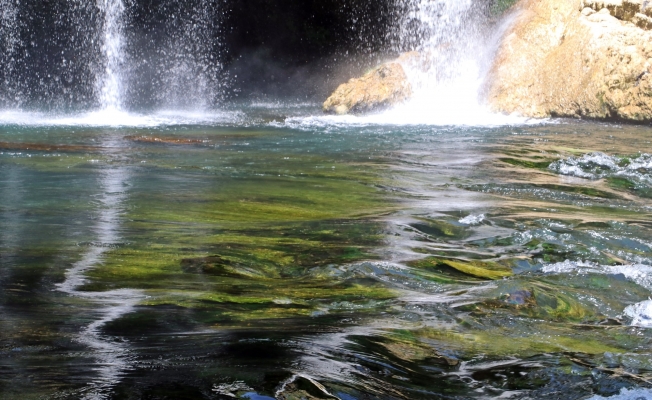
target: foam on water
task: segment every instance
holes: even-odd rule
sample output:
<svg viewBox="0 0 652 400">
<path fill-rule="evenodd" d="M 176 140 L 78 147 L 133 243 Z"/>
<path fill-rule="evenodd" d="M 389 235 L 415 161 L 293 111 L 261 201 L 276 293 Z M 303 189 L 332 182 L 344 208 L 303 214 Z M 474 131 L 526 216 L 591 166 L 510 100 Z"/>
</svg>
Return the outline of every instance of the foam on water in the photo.
<svg viewBox="0 0 652 400">
<path fill-rule="evenodd" d="M 458 222 L 462 224 L 469 225 L 478 225 L 484 221 L 485 220 L 485 216 L 486 215 L 482 214 L 476 215 L 472 214 L 459 220 Z"/>
<path fill-rule="evenodd" d="M 133 113 L 113 108 L 108 108 L 101 110 L 76 114 L 63 115 L 13 110 L 0 111 L 0 125 L 37 126 L 76 126 L 99 127 L 154 127 L 176 125 L 209 125 L 235 123 L 242 121 L 242 112 L 217 111 L 201 112 L 188 112 L 168 110 L 163 110 L 146 114 Z"/>
<path fill-rule="evenodd" d="M 639 285 L 652 291 L 652 266 L 640 264 L 622 265 L 601 265 L 589 262 L 573 261 L 567 260 L 559 263 L 551 264 L 542 267 L 542 271 L 546 273 L 581 273 L 579 274 L 594 273 L 612 275 L 616 275 L 621 274 Z"/>
<path fill-rule="evenodd" d="M 573 176 L 588 179 L 600 179 L 617 176 L 632 178 L 644 182 L 652 183 L 652 155 L 644 153 L 632 158 L 613 156 L 599 152 L 595 152 L 576 157 L 570 157 L 566 159 L 557 161 L 550 165 L 549 169 L 562 175 Z"/>
<path fill-rule="evenodd" d="M 393 126 L 454 126 L 489 127 L 524 125 L 535 125 L 550 122 L 546 120 L 538 120 L 520 117 L 515 115 L 507 115 L 492 113 L 487 110 L 466 114 L 460 111 L 448 113 L 434 114 L 428 106 L 419 106 L 415 109 L 414 104 L 403 104 L 382 113 L 358 116 L 354 115 L 314 115 L 306 117 L 294 117 L 286 119 L 285 125 L 292 128 L 309 128 L 333 126 L 337 127 L 382 125 Z"/>
<path fill-rule="evenodd" d="M 628 307 L 624 310 L 624 314 L 632 318 L 632 325 L 641 327 L 652 328 L 652 300 L 648 300 Z"/>
</svg>

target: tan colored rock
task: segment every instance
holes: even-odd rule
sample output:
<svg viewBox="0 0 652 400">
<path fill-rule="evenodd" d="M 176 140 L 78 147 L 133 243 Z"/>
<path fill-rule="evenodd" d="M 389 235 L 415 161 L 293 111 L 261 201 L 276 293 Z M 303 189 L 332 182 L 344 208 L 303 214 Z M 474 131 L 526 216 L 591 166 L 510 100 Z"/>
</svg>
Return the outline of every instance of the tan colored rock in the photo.
<svg viewBox="0 0 652 400">
<path fill-rule="evenodd" d="M 360 78 L 355 78 L 340 86 L 326 101 L 323 106 L 324 112 L 338 114 L 363 113 L 389 107 L 405 100 L 412 96 L 412 90 L 406 74 L 400 62 L 405 61 L 400 59 L 382 65 L 373 69 Z"/>
<path fill-rule="evenodd" d="M 494 110 L 534 117 L 563 116 L 568 117 L 613 118 L 635 121 L 652 121 L 652 32 L 639 28 L 646 14 L 634 13 L 629 21 L 618 19 L 617 14 L 625 18 L 635 0 L 572 1 L 566 0 L 522 0 L 520 16 L 504 39 L 495 61 L 489 86 L 489 101 Z M 647 12 L 643 0 L 637 10 Z"/>
<path fill-rule="evenodd" d="M 636 14 L 641 14 L 652 18 L 652 3 L 648 0 L 583 0 L 580 8 L 590 8 L 596 11 L 599 11 L 605 8 L 609 10 L 610 14 L 618 19 L 626 21 L 630 21 L 634 18 Z"/>
</svg>

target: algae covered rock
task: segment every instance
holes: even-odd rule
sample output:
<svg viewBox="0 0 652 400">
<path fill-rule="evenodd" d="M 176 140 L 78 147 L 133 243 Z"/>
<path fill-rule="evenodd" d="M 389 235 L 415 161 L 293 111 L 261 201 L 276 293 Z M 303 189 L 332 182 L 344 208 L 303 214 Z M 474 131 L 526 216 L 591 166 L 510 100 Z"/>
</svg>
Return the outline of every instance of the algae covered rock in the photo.
<svg viewBox="0 0 652 400">
<path fill-rule="evenodd" d="M 646 30 L 651 25 L 652 6 L 645 1 L 633 0 L 586 0 L 578 1 L 556 0 L 525 0 L 520 3 L 520 10 L 515 23 L 505 36 L 494 63 L 489 86 L 489 102 L 496 111 L 519 114 L 531 117 L 584 117 L 602 119 L 616 119 L 643 122 L 652 121 L 652 31 Z"/>
<path fill-rule="evenodd" d="M 399 60 L 383 64 L 373 69 L 360 78 L 355 78 L 339 86 L 335 92 L 327 99 L 323 106 L 324 112 L 338 114 L 358 114 L 377 110 L 393 106 L 410 98 L 412 94 L 412 89 L 404 69 Z"/>
</svg>

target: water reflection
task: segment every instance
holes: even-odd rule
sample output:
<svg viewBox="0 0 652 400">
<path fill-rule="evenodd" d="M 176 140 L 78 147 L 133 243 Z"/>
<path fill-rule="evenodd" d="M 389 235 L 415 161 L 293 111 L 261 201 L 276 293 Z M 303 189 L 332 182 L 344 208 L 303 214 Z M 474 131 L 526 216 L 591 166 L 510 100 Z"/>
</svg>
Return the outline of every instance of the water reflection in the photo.
<svg viewBox="0 0 652 400">
<path fill-rule="evenodd" d="M 56 286 L 58 290 L 72 296 L 82 298 L 94 304 L 93 316 L 89 317 L 95 319 L 78 334 L 77 340 L 92 350 L 96 363 L 92 369 L 96 375 L 88 388 L 79 393 L 85 399 L 109 398 L 113 387 L 130 367 L 129 346 L 127 342 L 102 334 L 101 329 L 105 324 L 133 311 L 135 306 L 146 297 L 140 290 L 125 289 L 97 292 L 79 290 L 88 281 L 85 275 L 90 269 L 102 267 L 104 253 L 121 244 L 122 238 L 120 234 L 123 213 L 128 197 L 128 187 L 131 173 L 129 167 L 106 165 L 99 171 L 99 193 L 94 200 L 96 208 L 95 224 L 91 230 L 95 236 L 80 260 L 75 263 L 65 274 L 65 280 Z M 102 148 L 115 148 L 115 143 L 103 142 Z"/>
</svg>

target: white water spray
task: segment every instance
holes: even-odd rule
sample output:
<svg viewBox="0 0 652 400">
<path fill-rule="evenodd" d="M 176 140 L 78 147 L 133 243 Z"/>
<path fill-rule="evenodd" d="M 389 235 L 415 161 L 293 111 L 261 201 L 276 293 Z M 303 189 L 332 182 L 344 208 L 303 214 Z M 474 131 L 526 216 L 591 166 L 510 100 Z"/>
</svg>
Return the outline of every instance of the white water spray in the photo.
<svg viewBox="0 0 652 400">
<path fill-rule="evenodd" d="M 125 61 L 124 52 L 123 17 L 125 10 L 123 0 L 98 0 L 98 6 L 100 10 L 104 15 L 104 22 L 102 36 L 102 54 L 104 58 L 104 73 L 98 77 L 98 87 L 100 98 L 100 105 L 103 110 L 121 110 L 123 105 L 123 95 L 122 78 L 123 66 Z"/>
<path fill-rule="evenodd" d="M 487 22 L 488 18 L 480 2 L 472 0 L 411 0 L 404 18 L 400 19 L 399 49 L 419 52 L 419 57 L 404 65 L 414 92 L 413 98 L 406 104 L 388 112 L 390 117 L 400 120 L 426 123 L 443 124 L 485 125 L 500 124 L 508 121 L 504 116 L 496 115 L 488 111 L 482 101 L 482 88 L 503 31 L 500 26 L 490 27 Z"/>
<path fill-rule="evenodd" d="M 189 2 L 179 15 L 174 16 L 175 30 L 169 34 L 169 38 L 160 52 L 160 63 L 159 67 L 163 86 L 157 92 L 158 101 L 164 108 L 169 107 L 194 110 L 210 108 L 219 94 L 220 84 L 219 78 L 222 66 L 217 58 L 219 43 L 215 36 L 217 29 L 217 22 L 219 6 L 212 0 L 194 0 Z"/>
<path fill-rule="evenodd" d="M 16 102 L 20 100 L 19 95 L 15 87 L 14 75 L 16 68 L 16 63 L 17 51 L 20 44 L 20 37 L 18 31 L 19 26 L 18 17 L 18 0 L 0 0 L 0 67 L 3 68 L 1 77 L 4 81 L 0 83 L 1 92 L 0 93 L 0 100 Z M 8 94 L 14 95 L 12 99 L 6 98 Z"/>
</svg>

